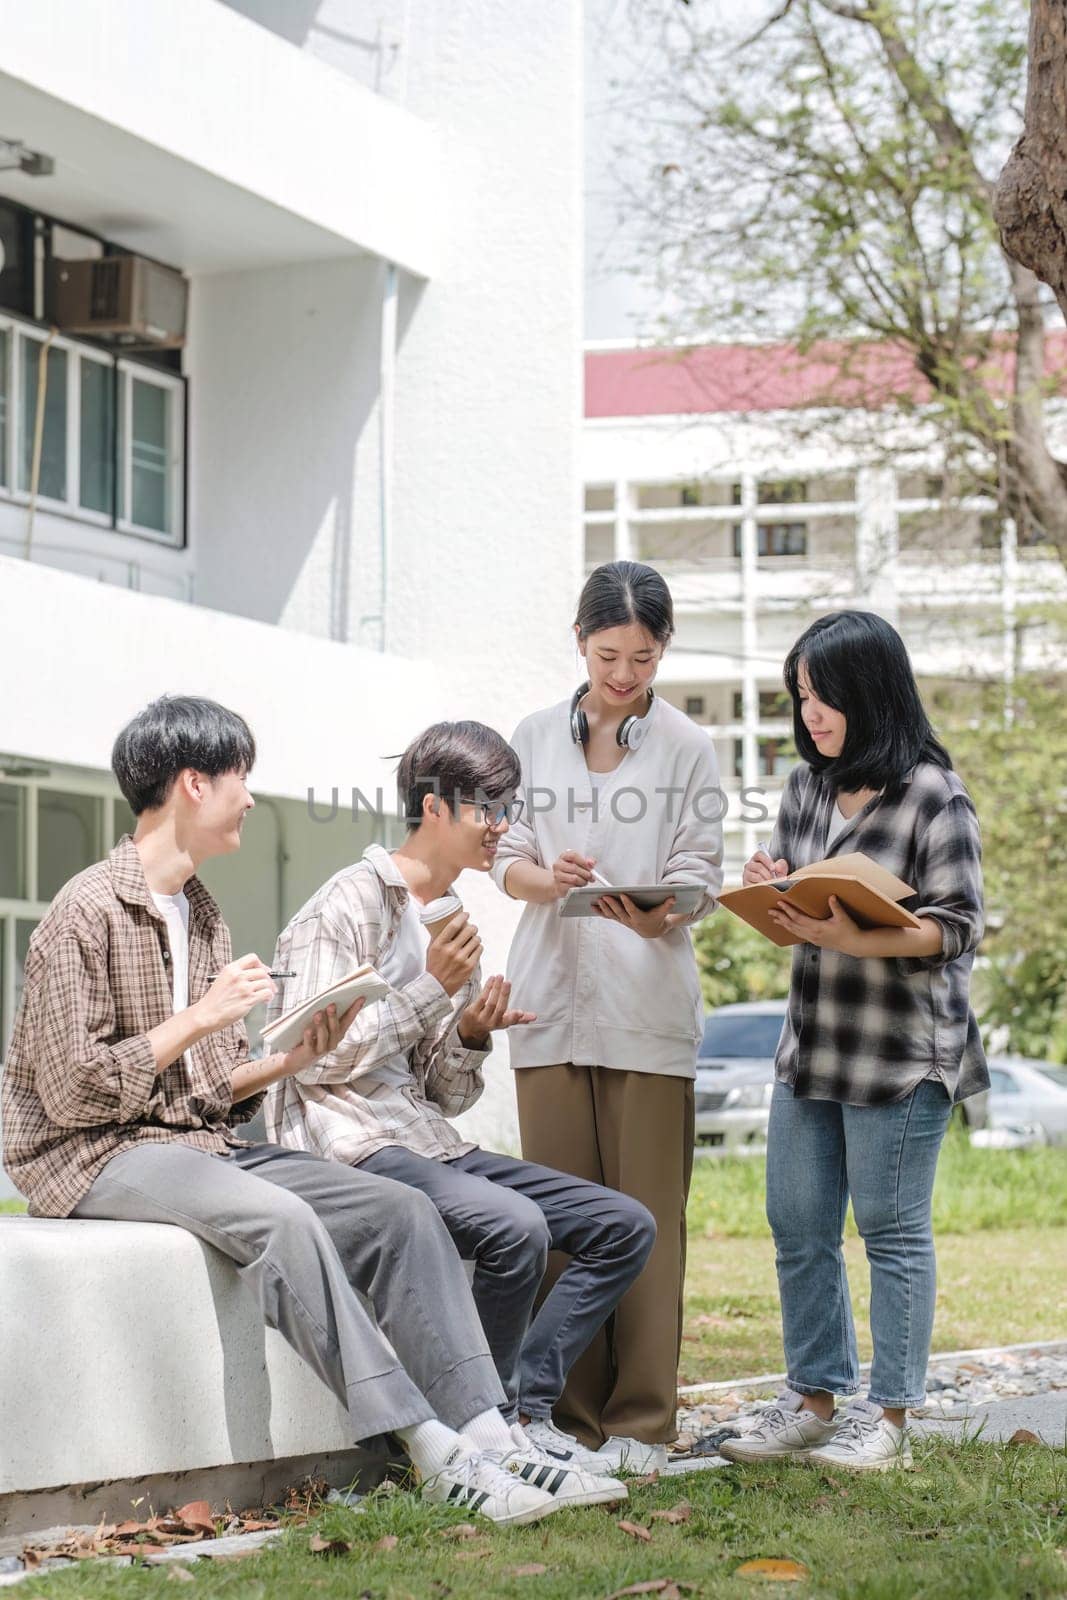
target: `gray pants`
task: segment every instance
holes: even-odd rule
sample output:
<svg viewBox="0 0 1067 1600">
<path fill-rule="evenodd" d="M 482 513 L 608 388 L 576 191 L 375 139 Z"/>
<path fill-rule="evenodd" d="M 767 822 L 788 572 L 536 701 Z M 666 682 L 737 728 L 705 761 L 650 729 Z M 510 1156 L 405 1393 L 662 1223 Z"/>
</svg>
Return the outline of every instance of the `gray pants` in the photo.
<svg viewBox="0 0 1067 1600">
<path fill-rule="evenodd" d="M 639 1201 L 607 1188 L 544 1166 L 477 1149 L 449 1161 L 436 1160 L 390 1145 L 367 1158 L 358 1169 L 410 1185 L 428 1195 L 439 1211 L 461 1254 L 475 1260 L 473 1294 L 506 1395 L 504 1414 L 510 1421 L 521 1413 L 536 1419 L 550 1418 L 573 1363 L 582 1355 L 643 1269 L 656 1237 L 655 1219 Z M 534 1309 L 550 1249 L 565 1253 L 569 1260 L 535 1314 Z"/>
<path fill-rule="evenodd" d="M 73 1216 L 167 1223 L 183 1227 L 227 1255 L 256 1296 L 267 1324 L 277 1329 L 347 1407 L 356 1441 L 436 1417 L 455 1429 L 504 1400 L 459 1256 L 432 1202 L 412 1188 L 316 1156 L 267 1144 L 243 1146 L 217 1156 L 176 1143 L 141 1145 L 115 1156 L 99 1175 Z"/>
</svg>

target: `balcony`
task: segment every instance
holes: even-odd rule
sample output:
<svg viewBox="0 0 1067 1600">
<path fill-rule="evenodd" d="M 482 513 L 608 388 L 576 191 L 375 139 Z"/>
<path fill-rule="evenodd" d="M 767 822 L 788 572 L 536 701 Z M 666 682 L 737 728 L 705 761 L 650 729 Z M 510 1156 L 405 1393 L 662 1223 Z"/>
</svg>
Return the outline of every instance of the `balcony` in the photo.
<svg viewBox="0 0 1067 1600">
<path fill-rule="evenodd" d="M 53 159 L 52 175 L 0 174 L 0 193 L 189 272 L 222 272 L 295 261 L 324 260 L 370 252 L 427 277 L 435 264 L 442 192 L 439 140 L 430 125 L 213 0 L 94 0 L 91 5 L 35 0 L 4 6 L 4 46 L 0 90 L 5 132 Z"/>
</svg>

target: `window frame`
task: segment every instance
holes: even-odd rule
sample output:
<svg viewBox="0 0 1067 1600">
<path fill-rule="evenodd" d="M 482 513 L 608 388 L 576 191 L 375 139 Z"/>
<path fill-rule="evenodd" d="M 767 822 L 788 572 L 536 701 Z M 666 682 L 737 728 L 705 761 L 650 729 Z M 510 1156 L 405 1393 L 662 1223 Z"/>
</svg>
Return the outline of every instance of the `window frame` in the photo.
<svg viewBox="0 0 1067 1600">
<path fill-rule="evenodd" d="M 175 550 L 187 549 L 186 436 L 187 380 L 184 375 L 163 370 L 98 345 L 57 333 L 49 348 L 65 351 L 68 361 L 65 418 L 66 497 L 62 500 L 38 492 L 35 505 L 43 512 Z M 132 441 L 128 427 L 122 427 L 121 407 L 132 413 L 132 379 L 149 382 L 171 393 L 167 448 L 167 491 L 172 509 L 172 531 L 164 532 L 137 523 L 127 516 L 119 517 L 120 481 L 127 496 L 122 505 L 128 508 L 132 469 Z M 111 446 L 113 475 L 111 512 L 101 512 L 81 505 L 81 362 L 91 361 L 112 371 L 115 399 Z M 48 325 L 0 309 L 0 328 L 8 334 L 6 382 L 7 399 L 4 482 L 0 482 L 0 499 L 23 507 L 30 504 L 30 491 L 19 487 L 21 459 L 28 428 L 33 429 L 22 404 L 25 342 L 29 341 L 43 347 L 48 337 Z"/>
<path fill-rule="evenodd" d="M 128 357 L 118 356 L 115 362 L 117 373 L 116 434 L 116 486 L 115 525 L 118 531 L 180 549 L 184 544 L 185 510 L 185 379 L 132 361 Z M 129 514 L 132 507 L 133 456 L 132 433 L 133 385 L 134 380 L 152 384 L 170 394 L 171 400 L 167 422 L 167 491 L 178 536 L 136 523 Z M 118 515 L 119 504 L 123 507 L 124 515 Z M 120 473 L 122 487 L 119 494 Z"/>
</svg>

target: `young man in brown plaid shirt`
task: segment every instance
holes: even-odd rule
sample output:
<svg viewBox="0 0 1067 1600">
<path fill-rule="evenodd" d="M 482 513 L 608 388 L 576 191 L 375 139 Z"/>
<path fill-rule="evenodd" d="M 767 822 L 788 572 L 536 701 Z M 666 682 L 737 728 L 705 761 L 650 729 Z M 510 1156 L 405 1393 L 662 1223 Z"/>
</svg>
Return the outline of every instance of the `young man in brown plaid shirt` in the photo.
<svg viewBox="0 0 1067 1600">
<path fill-rule="evenodd" d="M 284 1054 L 250 1060 L 243 1018 L 275 992 L 268 970 L 255 954 L 233 961 L 228 930 L 214 901 L 195 875 L 203 860 L 238 850 L 244 818 L 254 803 L 245 785 L 256 751 L 243 719 L 211 701 L 164 697 L 133 719 L 116 740 L 111 765 L 138 822 L 134 835 L 61 889 L 30 942 L 24 988 L 3 1082 L 4 1162 L 37 1216 L 150 1221 L 182 1226 L 227 1255 L 273 1325 L 349 1409 L 355 1441 L 391 1431 L 400 1437 L 430 1498 L 460 1504 L 502 1523 L 529 1523 L 571 1501 L 567 1473 L 518 1455 L 498 1407 L 504 1398 L 460 1260 L 433 1203 L 414 1188 L 310 1154 L 242 1140 L 234 1129 L 254 1115 L 267 1086 L 307 1068 L 338 1045 L 358 1011 L 317 1013 L 301 1044 Z"/>
</svg>

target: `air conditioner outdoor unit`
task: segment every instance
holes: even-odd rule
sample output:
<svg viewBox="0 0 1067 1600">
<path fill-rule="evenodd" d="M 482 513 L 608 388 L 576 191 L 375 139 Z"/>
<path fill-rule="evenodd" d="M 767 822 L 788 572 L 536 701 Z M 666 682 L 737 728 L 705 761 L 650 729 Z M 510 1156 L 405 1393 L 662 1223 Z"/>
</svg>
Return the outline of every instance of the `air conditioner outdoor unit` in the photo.
<svg viewBox="0 0 1067 1600">
<path fill-rule="evenodd" d="M 87 334 L 129 345 L 149 345 L 159 348 L 180 348 L 185 342 L 188 283 L 180 273 L 134 255 L 120 255 L 87 260 L 53 261 L 53 280 L 55 320 L 62 331 Z"/>
</svg>

